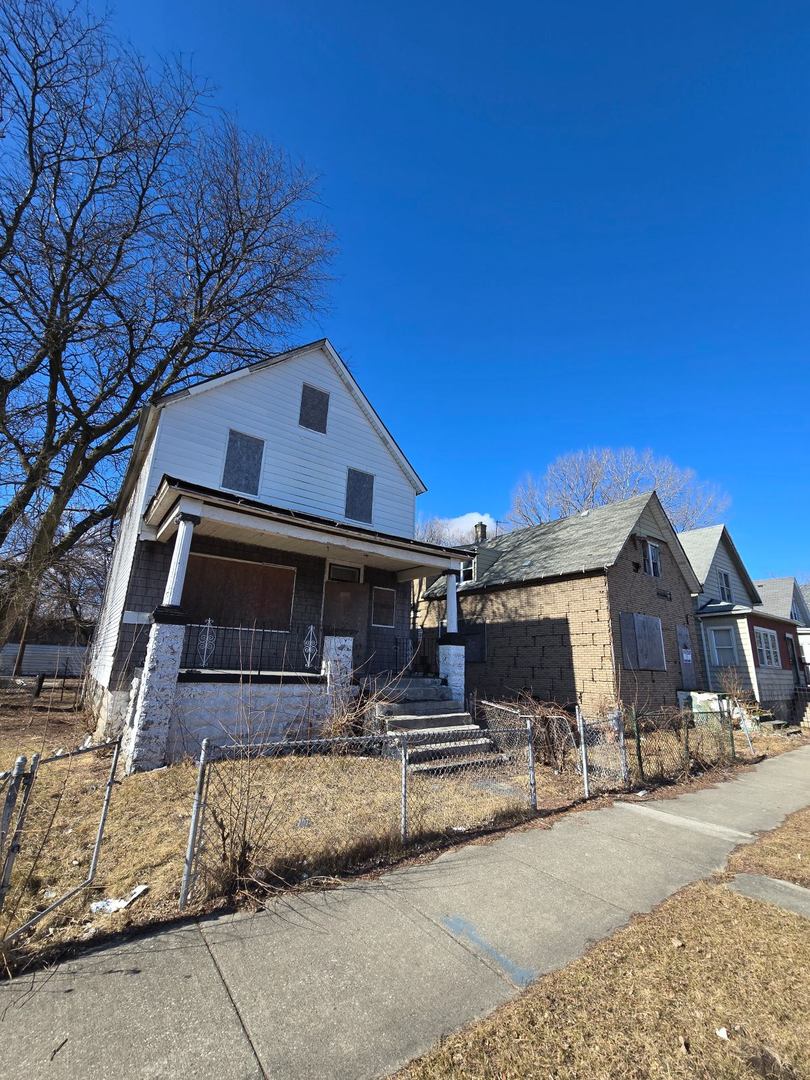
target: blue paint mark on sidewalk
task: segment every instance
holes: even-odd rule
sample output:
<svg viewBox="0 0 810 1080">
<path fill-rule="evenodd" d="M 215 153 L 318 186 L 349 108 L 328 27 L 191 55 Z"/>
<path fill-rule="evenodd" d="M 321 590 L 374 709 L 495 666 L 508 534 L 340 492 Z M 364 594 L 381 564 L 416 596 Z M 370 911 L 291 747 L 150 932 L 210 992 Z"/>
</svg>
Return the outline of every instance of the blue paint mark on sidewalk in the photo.
<svg viewBox="0 0 810 1080">
<path fill-rule="evenodd" d="M 489 959 L 499 967 L 515 985 L 524 988 L 538 978 L 538 972 L 532 969 L 522 968 L 484 939 L 480 935 L 473 925 L 459 916 L 443 916 L 441 921 L 444 927 L 455 936 L 466 939 Z"/>
</svg>

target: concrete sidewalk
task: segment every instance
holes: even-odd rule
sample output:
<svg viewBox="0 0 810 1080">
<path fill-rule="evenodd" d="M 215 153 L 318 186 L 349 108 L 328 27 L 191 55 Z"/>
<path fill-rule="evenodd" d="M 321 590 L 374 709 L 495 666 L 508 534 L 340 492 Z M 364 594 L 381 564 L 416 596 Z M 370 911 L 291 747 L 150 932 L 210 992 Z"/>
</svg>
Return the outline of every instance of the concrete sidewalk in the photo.
<svg viewBox="0 0 810 1080">
<path fill-rule="evenodd" d="M 425 865 L 393 871 L 375 882 L 278 900 L 262 914 L 222 917 L 150 934 L 123 945 L 97 949 L 53 970 L 0 986 L 2 1069 L 5 1080 L 47 1078 L 196 1077 L 384 1077 L 449 1033 L 509 1000 L 533 979 L 572 960 L 592 944 L 683 886 L 722 868 L 730 850 L 810 803 L 810 746 L 764 762 L 733 781 L 668 800 L 643 803 L 629 799 L 604 810 L 572 814 L 552 827 L 509 833 L 489 844 L 461 847 Z"/>
</svg>

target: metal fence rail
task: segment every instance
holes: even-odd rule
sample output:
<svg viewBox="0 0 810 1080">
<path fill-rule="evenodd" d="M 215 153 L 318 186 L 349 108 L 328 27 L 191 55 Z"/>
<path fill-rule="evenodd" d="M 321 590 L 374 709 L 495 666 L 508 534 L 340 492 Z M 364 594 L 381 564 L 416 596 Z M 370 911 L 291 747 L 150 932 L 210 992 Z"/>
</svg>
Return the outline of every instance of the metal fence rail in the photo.
<svg viewBox="0 0 810 1080">
<path fill-rule="evenodd" d="M 212 880 L 233 890 L 320 877 L 400 853 L 405 846 L 428 843 L 444 837 L 479 831 L 530 816 L 536 808 L 534 757 L 530 724 L 521 728 L 489 729 L 481 745 L 471 746 L 468 737 L 449 731 L 437 748 L 435 738 L 417 731 L 269 743 L 241 743 L 215 749 L 206 739 L 201 748 L 180 893 L 181 909 Z"/>
<path fill-rule="evenodd" d="M 187 670 L 240 672 L 257 674 L 270 673 L 320 673 L 322 658 L 322 636 L 315 626 L 302 627 L 291 630 L 268 629 L 253 627 L 232 627 L 216 625 L 210 619 L 200 624 L 190 624 L 186 627 L 180 667 Z"/>
</svg>

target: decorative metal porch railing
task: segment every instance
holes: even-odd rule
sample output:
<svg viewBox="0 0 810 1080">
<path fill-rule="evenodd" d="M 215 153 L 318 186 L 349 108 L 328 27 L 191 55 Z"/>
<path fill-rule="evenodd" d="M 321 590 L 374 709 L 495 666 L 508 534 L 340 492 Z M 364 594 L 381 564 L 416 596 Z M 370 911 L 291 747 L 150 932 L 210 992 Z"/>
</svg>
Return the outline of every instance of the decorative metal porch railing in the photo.
<svg viewBox="0 0 810 1080">
<path fill-rule="evenodd" d="M 322 658 L 322 636 L 314 625 L 286 631 L 248 627 L 232 627 L 216 625 L 209 619 L 205 623 L 189 624 L 186 628 L 181 664 L 183 670 L 214 671 L 262 674 L 301 673 L 320 674 Z"/>
</svg>

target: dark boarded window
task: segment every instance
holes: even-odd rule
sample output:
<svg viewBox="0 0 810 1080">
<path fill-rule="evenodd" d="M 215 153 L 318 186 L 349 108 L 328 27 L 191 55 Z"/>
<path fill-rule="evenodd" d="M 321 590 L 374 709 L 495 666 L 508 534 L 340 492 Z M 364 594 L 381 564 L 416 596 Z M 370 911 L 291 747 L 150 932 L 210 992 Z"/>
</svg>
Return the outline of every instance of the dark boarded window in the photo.
<svg viewBox="0 0 810 1080">
<path fill-rule="evenodd" d="M 666 670 L 661 621 L 658 617 L 632 613 L 620 613 L 620 622 L 623 665 L 628 670 Z"/>
<path fill-rule="evenodd" d="M 304 384 L 302 390 L 299 418 L 299 425 L 326 434 L 329 402 L 329 394 L 317 388 Z"/>
<path fill-rule="evenodd" d="M 482 623 L 470 623 L 462 622 L 459 626 L 459 632 L 465 646 L 465 659 L 467 663 L 486 663 L 486 625 Z"/>
<path fill-rule="evenodd" d="M 372 597 L 372 625 L 379 627 L 394 627 L 395 603 L 396 594 L 395 590 L 383 587 L 374 587 Z"/>
<path fill-rule="evenodd" d="M 222 482 L 222 486 L 237 491 L 253 494 L 258 494 L 261 467 L 264 447 L 263 440 L 230 429 Z"/>
<path fill-rule="evenodd" d="M 347 481 L 345 512 L 345 516 L 350 519 L 370 523 L 372 518 L 374 475 L 369 474 L 349 467 Z"/>
<path fill-rule="evenodd" d="M 182 609 L 192 623 L 203 623 L 210 618 L 215 626 L 286 630 L 290 627 L 295 581 L 295 568 L 255 562 L 240 561 L 190 554 L 182 598 Z"/>
</svg>

